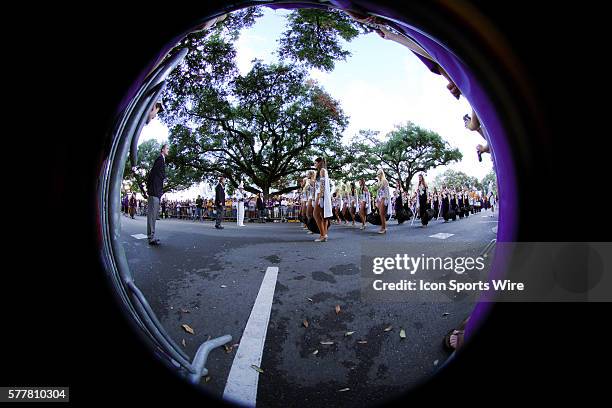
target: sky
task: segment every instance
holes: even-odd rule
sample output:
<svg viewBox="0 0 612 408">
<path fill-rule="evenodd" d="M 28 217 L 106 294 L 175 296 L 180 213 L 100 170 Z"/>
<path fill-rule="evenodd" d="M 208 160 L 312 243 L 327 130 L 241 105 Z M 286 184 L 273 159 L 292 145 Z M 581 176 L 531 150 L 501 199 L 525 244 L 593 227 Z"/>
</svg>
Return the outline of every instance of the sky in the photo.
<svg viewBox="0 0 612 408">
<path fill-rule="evenodd" d="M 478 133 L 465 129 L 462 116 L 472 112 L 469 104 L 463 96 L 457 101 L 446 88 L 447 82 L 444 77 L 431 73 L 423 63 L 410 51 L 400 44 L 381 38 L 375 33 L 359 36 L 350 42 L 344 42 L 345 48 L 353 54 L 344 61 L 338 61 L 332 73 L 313 69 L 309 73 L 332 97 L 340 102 L 344 111 L 349 117 L 349 125 L 343 134 L 343 141 L 347 143 L 361 129 L 379 130 L 381 138 L 398 124 L 411 121 L 419 126 L 436 132 L 454 148 L 458 148 L 464 156 L 460 162 L 427 171 L 426 180 L 433 181 L 435 176 L 449 169 L 458 170 L 481 179 L 493 168 L 490 156 L 485 154 L 482 162 L 478 162 L 475 145 L 485 143 Z M 287 10 L 273 10 L 263 7 L 264 16 L 256 21 L 255 25 L 243 31 L 236 43 L 237 55 L 236 63 L 241 74 L 247 74 L 255 57 L 267 63 L 276 62 L 277 40 L 285 29 Z M 168 130 L 157 118 L 142 130 L 139 144 L 152 138 L 161 142 L 168 140 Z M 195 192 L 200 193 L 203 187 L 199 186 L 181 194 L 191 196 Z"/>
</svg>

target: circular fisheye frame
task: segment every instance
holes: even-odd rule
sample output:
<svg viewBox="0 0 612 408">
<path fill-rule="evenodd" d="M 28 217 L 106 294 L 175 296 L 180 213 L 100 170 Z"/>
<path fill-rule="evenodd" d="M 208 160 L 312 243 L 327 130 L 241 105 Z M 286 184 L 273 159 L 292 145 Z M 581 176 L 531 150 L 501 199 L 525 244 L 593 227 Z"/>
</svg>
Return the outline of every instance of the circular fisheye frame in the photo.
<svg viewBox="0 0 612 408">
<path fill-rule="evenodd" d="M 375 406 L 414 390 L 445 368 L 477 332 L 491 305 L 481 299 L 482 279 L 503 277 L 507 258 L 492 255 L 496 243 L 515 240 L 517 220 L 517 168 L 526 104 L 516 104 L 522 81 L 497 61 L 512 62 L 502 41 L 491 50 L 482 38 L 494 38 L 486 21 L 470 24 L 479 15 L 464 6 L 395 6 L 346 1 L 268 2 L 240 2 L 206 17 L 166 48 L 144 79 L 135 84 L 116 120 L 98 187 L 101 252 L 108 276 L 127 316 L 157 358 L 207 396 L 242 406 L 315 406 L 332 403 L 342 406 Z M 416 82 L 426 84 L 416 92 Z"/>
</svg>

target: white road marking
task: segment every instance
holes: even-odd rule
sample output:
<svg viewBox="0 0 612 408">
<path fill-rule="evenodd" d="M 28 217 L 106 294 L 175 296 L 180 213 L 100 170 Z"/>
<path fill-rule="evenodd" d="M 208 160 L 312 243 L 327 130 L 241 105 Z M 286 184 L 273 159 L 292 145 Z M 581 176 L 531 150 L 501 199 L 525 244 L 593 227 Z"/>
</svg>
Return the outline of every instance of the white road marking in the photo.
<svg viewBox="0 0 612 408">
<path fill-rule="evenodd" d="M 269 320 L 278 273 L 278 267 L 268 267 L 259 290 L 256 300 L 245 328 L 224 389 L 223 399 L 242 406 L 255 407 L 257 393 L 259 372 L 250 366 L 260 367 Z M 261 367 L 265 372 L 265 367 Z"/>
<path fill-rule="evenodd" d="M 439 233 L 429 236 L 430 238 L 445 239 L 446 239 L 456 234 L 448 233 Z"/>
<path fill-rule="evenodd" d="M 130 236 L 134 237 L 136 239 L 146 239 L 147 237 L 147 235 L 141 234 L 135 234 Z"/>
</svg>

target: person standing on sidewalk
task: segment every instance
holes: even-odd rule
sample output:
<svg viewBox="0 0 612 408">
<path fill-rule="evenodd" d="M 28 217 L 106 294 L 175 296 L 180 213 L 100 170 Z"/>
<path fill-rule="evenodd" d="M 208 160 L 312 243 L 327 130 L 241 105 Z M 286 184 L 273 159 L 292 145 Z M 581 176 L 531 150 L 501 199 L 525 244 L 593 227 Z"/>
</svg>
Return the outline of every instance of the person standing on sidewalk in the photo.
<svg viewBox="0 0 612 408">
<path fill-rule="evenodd" d="M 262 195 L 262 193 L 258 193 L 256 204 L 257 214 L 258 212 L 258 218 L 260 223 L 265 223 L 264 211 L 265 207 L 264 202 Z"/>
<path fill-rule="evenodd" d="M 221 224 L 223 220 L 223 218 L 225 207 L 225 200 L 226 202 L 225 193 L 225 188 L 224 184 L 226 179 L 222 176 L 221 176 L 217 185 L 215 189 L 215 205 L 217 213 L 216 218 L 215 229 L 225 229 Z"/>
<path fill-rule="evenodd" d="M 197 220 L 201 221 L 202 219 L 203 200 L 199 194 L 198 196 L 195 203 L 196 203 L 196 217 L 195 219 L 194 217 L 194 222 L 197 217 Z"/>
<path fill-rule="evenodd" d="M 136 196 L 133 192 L 129 201 L 129 214 L 132 219 L 136 218 L 135 217 L 137 204 Z"/>
<path fill-rule="evenodd" d="M 160 245 L 160 240 L 155 238 L 155 224 L 159 212 L 161 195 L 163 195 L 163 183 L 166 176 L 165 169 L 165 159 L 168 155 L 169 149 L 167 144 L 163 144 L 161 150 L 160 154 L 155 161 L 147 179 L 148 206 L 147 221 L 147 236 L 150 245 Z"/>
</svg>

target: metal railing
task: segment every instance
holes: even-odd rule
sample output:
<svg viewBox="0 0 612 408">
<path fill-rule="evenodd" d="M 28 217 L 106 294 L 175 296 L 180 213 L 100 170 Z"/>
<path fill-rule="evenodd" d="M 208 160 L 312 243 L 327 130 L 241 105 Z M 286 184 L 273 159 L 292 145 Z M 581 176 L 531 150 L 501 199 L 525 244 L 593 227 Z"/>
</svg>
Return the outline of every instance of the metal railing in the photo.
<svg viewBox="0 0 612 408">
<path fill-rule="evenodd" d="M 269 222 L 294 222 L 298 220 L 300 209 L 300 205 L 293 205 L 284 207 L 280 206 L 267 207 L 261 212 L 245 208 L 245 222 L 256 222 L 263 219 Z M 164 219 L 195 220 L 199 218 L 201 220 L 216 220 L 216 210 L 210 207 L 202 208 L 199 217 L 196 207 L 165 207 L 160 206 L 159 215 L 159 219 Z M 236 221 L 237 217 L 237 208 L 230 206 L 226 206 L 224 210 L 224 220 L 229 221 Z M 136 207 L 135 215 L 142 216 L 146 216 L 148 209 L 146 205 L 140 207 Z"/>
<path fill-rule="evenodd" d="M 135 97 L 124 111 L 112 133 L 112 143 L 103 164 L 98 190 L 99 221 L 100 225 L 102 247 L 101 256 L 106 270 L 117 294 L 135 325 L 144 335 L 149 344 L 158 355 L 162 356 L 169 366 L 181 369 L 181 373 L 194 383 L 209 372 L 205 367 L 206 359 L 211 350 L 233 340 L 229 334 L 202 343 L 198 349 L 194 358 L 191 362 L 185 352 L 173 341 L 157 318 L 144 295 L 134 282 L 121 241 L 121 223 L 122 203 L 116 198 L 121 196 L 122 181 L 126 162 L 130 152 L 132 164 L 136 163 L 137 143 L 140 132 L 153 106 L 158 100 L 164 88 L 166 77 L 188 53 L 185 48 L 158 66 L 147 78 Z"/>
</svg>

